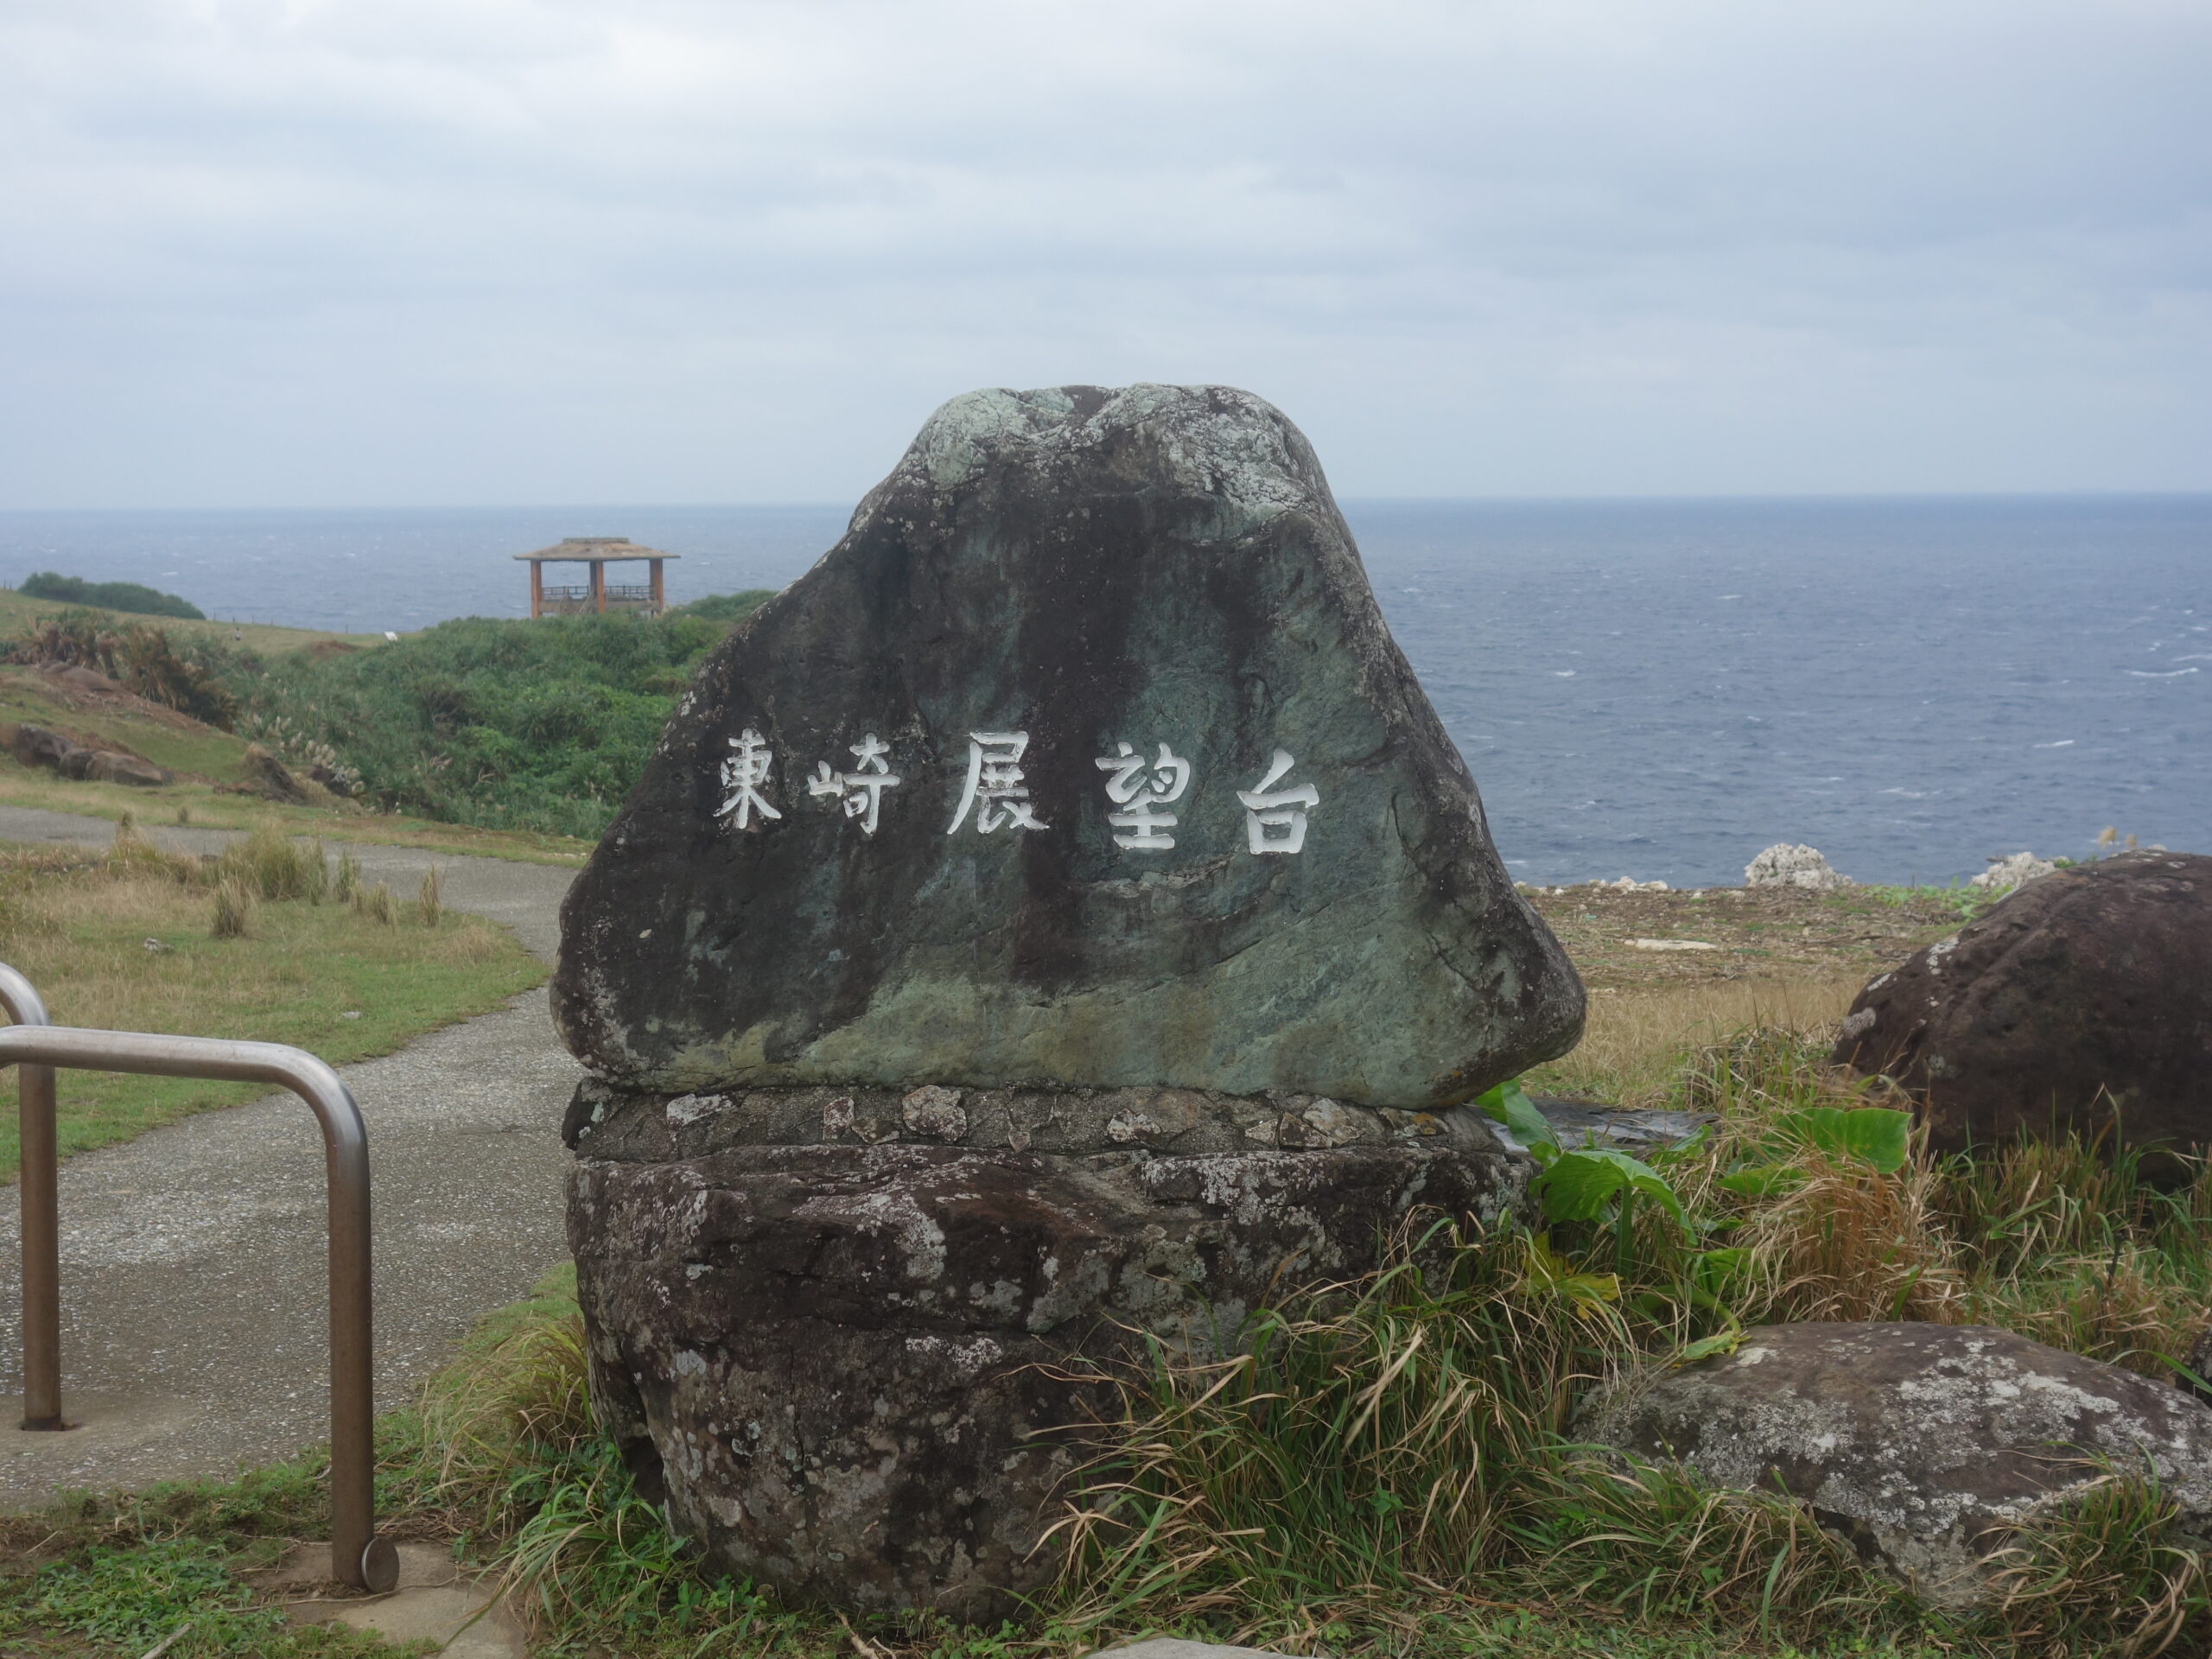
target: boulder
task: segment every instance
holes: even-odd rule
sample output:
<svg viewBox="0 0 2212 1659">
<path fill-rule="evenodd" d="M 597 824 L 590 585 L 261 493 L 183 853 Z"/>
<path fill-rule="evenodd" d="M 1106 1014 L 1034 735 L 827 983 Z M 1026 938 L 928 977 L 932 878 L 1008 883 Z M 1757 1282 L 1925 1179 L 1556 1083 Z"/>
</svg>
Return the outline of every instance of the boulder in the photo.
<svg viewBox="0 0 2212 1659">
<path fill-rule="evenodd" d="M 172 772 L 139 757 L 117 752 L 101 751 L 91 753 L 83 774 L 88 780 L 148 787 L 165 785 L 175 781 Z"/>
<path fill-rule="evenodd" d="M 88 753 L 71 740 L 49 729 L 24 722 L 15 727 L 10 749 L 16 760 L 27 767 L 45 767 L 66 774 L 70 756 Z"/>
<path fill-rule="evenodd" d="M 1450 1105 L 1573 1046 L 1584 1001 L 1568 960 L 1501 867 L 1470 774 L 1385 627 L 1313 450 L 1283 415 L 1253 396 L 1222 387 L 973 392 L 940 408 L 828 556 L 740 626 L 700 670 L 633 791 L 566 899 L 555 1015 L 571 1049 L 599 1075 L 669 1091 L 761 1084 L 1030 1082 L 1307 1092 L 1382 1107 Z"/>
<path fill-rule="evenodd" d="M 1583 1001 L 1573 971 L 1491 849 L 1473 782 L 1386 631 L 1311 449 L 1274 409 L 1226 388 L 972 393 L 940 409 L 833 551 L 740 626 L 705 664 L 566 903 L 554 1002 L 561 1033 L 592 1074 L 571 1110 L 570 1230 L 600 1419 L 709 1560 L 799 1600 L 1000 1617 L 1055 1570 L 1037 1544 L 1114 1393 L 1106 1377 L 1153 1351 L 1217 1352 L 1261 1300 L 1372 1270 L 1389 1234 L 1418 1210 L 1490 1217 L 1522 1202 L 1531 1166 L 1460 1102 L 1576 1039 Z"/>
<path fill-rule="evenodd" d="M 2031 852 L 2024 851 L 2006 857 L 1991 859 L 1988 868 L 1970 879 L 1967 885 L 1974 888 L 1986 890 L 2009 890 L 2055 873 L 2058 867 L 2054 861 L 2037 858 Z"/>
<path fill-rule="evenodd" d="M 2145 850 L 2060 872 L 2016 890 L 1977 921 L 1866 983 L 1847 1015 L 1833 1058 L 1865 1074 L 1886 1073 L 1917 1096 L 1935 1146 L 1948 1150 L 2027 1135 L 2117 1133 L 2126 1144 L 2201 1147 L 2212 1142 L 2212 857 Z"/>
<path fill-rule="evenodd" d="M 1780 887 L 1821 892 L 1838 891 L 1854 886 L 1851 880 L 1834 871 L 1819 850 L 1803 844 L 1777 843 L 1758 853 L 1746 868 L 1744 880 L 1748 887 Z"/>
<path fill-rule="evenodd" d="M 250 743 L 241 761 L 241 771 L 248 792 L 259 794 L 266 798 L 289 804 L 305 804 L 309 797 L 281 759 L 263 745 Z"/>
<path fill-rule="evenodd" d="M 113 694 L 126 694 L 127 689 L 120 681 L 80 663 L 46 666 L 41 672 L 60 683 L 77 690 Z"/>
<path fill-rule="evenodd" d="M 1371 1270 L 1382 1240 L 1417 1206 L 1491 1220 L 1522 1201 L 1531 1165 L 1503 1156 L 1476 1114 L 1393 1112 L 1308 1096 L 1262 1101 L 1189 1090 L 760 1090 L 669 1097 L 585 1084 L 564 1131 L 581 1155 L 569 1187 L 569 1230 L 588 1332 L 594 1410 L 645 1490 L 721 1569 L 769 1583 L 792 1601 L 876 1609 L 923 1605 L 988 1622 L 1015 1612 L 1014 1597 L 1049 1584 L 1059 1563 L 1039 1541 L 1058 1514 L 1067 1475 L 1098 1448 L 1088 1430 L 1117 1412 L 1111 1377 L 1146 1361 L 1148 1339 L 1201 1357 L 1218 1351 L 1262 1300 Z"/>
<path fill-rule="evenodd" d="M 1990 1592 L 1985 1563 L 2018 1524 L 2063 1508 L 2113 1471 L 2151 1474 L 2179 1510 L 2179 1529 L 2201 1546 L 2212 1541 L 2212 1411 L 2177 1389 L 1994 1328 L 1904 1323 L 1809 1324 L 1749 1330 L 1736 1350 L 1662 1376 L 1586 1426 L 1594 1440 L 1643 1458 L 1677 1461 L 1709 1485 L 1784 1491 L 1809 1505 L 1824 1526 L 1939 1605 L 1971 1606 Z"/>
</svg>

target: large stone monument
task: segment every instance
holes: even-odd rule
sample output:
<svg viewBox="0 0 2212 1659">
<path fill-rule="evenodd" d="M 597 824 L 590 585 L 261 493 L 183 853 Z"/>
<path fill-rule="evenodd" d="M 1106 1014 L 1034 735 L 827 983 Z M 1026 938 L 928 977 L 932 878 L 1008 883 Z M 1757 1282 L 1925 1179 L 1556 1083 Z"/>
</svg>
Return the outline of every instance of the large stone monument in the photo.
<svg viewBox="0 0 2212 1659">
<path fill-rule="evenodd" d="M 1052 1571 L 1035 1545 L 1091 1414 L 1111 1403 L 1092 1370 L 1159 1337 L 1182 1347 L 1220 1344 L 1262 1297 L 1371 1268 L 1382 1235 L 1417 1208 L 1490 1215 L 1516 1200 L 1525 1170 L 1463 1102 L 1575 1041 L 1583 996 L 1566 957 L 1502 870 L 1471 777 L 1386 630 L 1311 448 L 1271 405 L 1233 389 L 1141 386 L 973 392 L 939 409 L 832 551 L 744 624 L 703 667 L 565 906 L 556 1018 L 592 1075 L 572 1107 L 570 1230 L 591 1343 L 594 1404 L 639 1476 L 720 1563 L 803 1599 L 990 1614 Z"/>
</svg>

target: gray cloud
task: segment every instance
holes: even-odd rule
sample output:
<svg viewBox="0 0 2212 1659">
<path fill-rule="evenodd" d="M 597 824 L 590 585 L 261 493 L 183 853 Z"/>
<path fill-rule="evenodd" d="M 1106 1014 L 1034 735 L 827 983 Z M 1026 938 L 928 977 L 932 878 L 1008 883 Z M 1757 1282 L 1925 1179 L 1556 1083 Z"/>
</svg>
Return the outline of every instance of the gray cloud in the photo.
<svg viewBox="0 0 2212 1659">
<path fill-rule="evenodd" d="M 1270 395 L 1309 429 L 1346 494 L 2212 486 L 2211 3 L 1958 0 L 1513 0 L 1380 3 L 800 0 L 794 3 L 484 0 L 143 0 L 95 8 L 19 0 L 0 22 L 0 361 L 13 391 L 0 418 L 0 504 L 126 505 L 849 499 L 880 473 L 931 404 L 971 385 L 1225 379 Z"/>
</svg>

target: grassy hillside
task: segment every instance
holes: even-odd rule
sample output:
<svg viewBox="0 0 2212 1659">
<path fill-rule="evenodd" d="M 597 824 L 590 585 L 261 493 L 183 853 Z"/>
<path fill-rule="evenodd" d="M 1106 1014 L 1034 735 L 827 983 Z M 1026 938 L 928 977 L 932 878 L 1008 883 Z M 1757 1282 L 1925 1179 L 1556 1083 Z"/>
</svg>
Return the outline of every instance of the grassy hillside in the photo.
<svg viewBox="0 0 2212 1659">
<path fill-rule="evenodd" d="M 229 700 L 200 711 L 236 730 L 219 729 L 160 702 L 168 691 L 135 679 L 147 697 L 55 674 L 54 652 L 35 642 L 154 626 L 149 620 L 88 612 L 0 589 L 0 640 L 16 642 L 18 661 L 0 666 L 0 723 L 46 726 L 85 746 L 134 753 L 179 774 L 175 783 L 154 791 L 72 780 L 20 765 L 0 750 L 0 804 L 240 828 L 273 817 L 297 832 L 557 862 L 580 861 L 626 794 L 698 661 L 769 593 L 716 595 L 652 620 L 634 614 L 513 620 L 464 618 L 391 642 L 381 637 L 160 618 L 161 634 Z M 358 779 L 349 799 L 319 794 L 311 806 L 278 805 L 242 794 L 247 746 L 257 740 L 299 771 L 311 761 L 343 766 Z M 127 677 L 126 667 L 104 658 L 92 665 Z"/>
<path fill-rule="evenodd" d="M 309 649 L 330 650 L 332 644 L 358 649 L 385 643 L 380 633 L 353 634 L 223 621 L 143 617 L 121 620 L 153 622 L 181 645 L 188 640 L 203 640 L 263 658 L 283 658 Z M 29 596 L 16 590 L 0 588 L 0 638 L 12 639 L 29 632 L 39 623 L 75 607 L 66 603 Z"/>
<path fill-rule="evenodd" d="M 586 838 L 597 836 L 626 793 L 699 660 L 768 594 L 732 595 L 704 614 L 684 609 L 657 620 L 632 614 L 512 620 L 457 619 L 366 652 L 296 654 L 268 663 L 246 695 L 248 721 L 280 721 L 290 744 L 325 744 L 359 775 L 362 798 L 380 808 L 471 826 Z"/>
<path fill-rule="evenodd" d="M 284 805 L 245 792 L 247 735 L 217 729 L 128 695 L 86 695 L 25 666 L 0 666 L 0 726 L 27 723 L 60 731 L 82 745 L 134 753 L 177 773 L 176 782 L 156 789 L 65 779 L 50 771 L 23 766 L 0 746 L 0 804 L 119 820 L 127 811 L 145 821 L 241 830 L 273 823 L 296 834 L 559 864 L 579 863 L 589 852 L 589 843 L 563 836 L 442 823 L 416 816 L 375 811 L 357 802 L 327 799 L 313 805 Z"/>
</svg>

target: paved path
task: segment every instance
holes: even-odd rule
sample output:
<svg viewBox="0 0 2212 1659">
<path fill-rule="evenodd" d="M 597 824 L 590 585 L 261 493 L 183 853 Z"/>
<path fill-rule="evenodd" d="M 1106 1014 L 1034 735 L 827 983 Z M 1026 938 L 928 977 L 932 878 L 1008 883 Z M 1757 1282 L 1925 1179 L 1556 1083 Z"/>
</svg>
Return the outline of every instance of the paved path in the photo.
<svg viewBox="0 0 2212 1659">
<path fill-rule="evenodd" d="M 322 1170 L 319 1135 L 304 1105 L 288 1094 L 194 1118 L 64 1162 L 61 1175 L 64 1409 L 84 1427 L 61 1434 L 0 1428 L 0 1512 L 36 1505 L 60 1486 L 125 1487 L 281 1457 L 327 1435 Z M 400 1406 L 478 1313 L 517 1298 L 563 1255 L 560 1116 L 580 1071 L 553 1035 L 542 989 L 486 1016 L 428 1035 L 396 1055 L 340 1068 L 366 1120 L 373 1181 L 378 1406 Z M 349 846 L 368 875 L 408 894 L 433 862 L 442 868 L 448 905 L 499 920 L 549 963 L 557 939 L 557 904 L 574 873 L 566 869 L 378 846 Z M 20 1383 L 17 1214 L 11 1192 L 0 1195 L 0 1423 L 15 1421 Z M 113 829 L 104 820 L 0 806 L 0 840 L 105 842 Z M 148 826 L 150 836 L 175 850 L 215 851 L 226 832 Z"/>
</svg>

